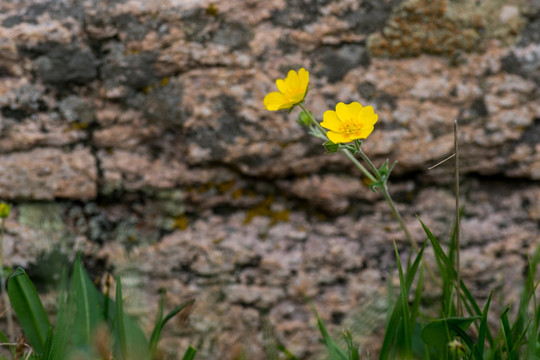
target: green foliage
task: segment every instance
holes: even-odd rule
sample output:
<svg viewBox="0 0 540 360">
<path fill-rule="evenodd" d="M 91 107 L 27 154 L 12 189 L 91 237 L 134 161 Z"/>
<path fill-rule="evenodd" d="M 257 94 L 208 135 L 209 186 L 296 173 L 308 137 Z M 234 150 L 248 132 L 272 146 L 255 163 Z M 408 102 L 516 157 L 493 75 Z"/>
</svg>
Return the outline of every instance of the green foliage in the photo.
<svg viewBox="0 0 540 360">
<path fill-rule="evenodd" d="M 43 353 L 51 326 L 49 320 L 35 288 L 28 276 L 22 268 L 18 267 L 8 280 L 8 295 L 13 308 L 17 315 L 21 326 L 31 345 L 37 353 Z"/>
<path fill-rule="evenodd" d="M 488 326 L 488 315 L 493 293 L 492 291 L 482 310 L 464 282 L 460 281 L 460 293 L 456 293 L 457 272 L 452 254 L 455 249 L 455 231 L 450 240 L 448 254 L 442 247 L 437 239 L 425 225 L 420 221 L 428 238 L 412 262 L 403 267 L 396 245 L 395 249 L 400 286 L 396 301 L 389 307 L 388 318 L 379 359 L 450 359 L 499 360 L 540 359 L 540 304 L 537 303 L 535 294 L 540 281 L 536 281 L 536 270 L 540 262 L 540 246 L 528 262 L 528 271 L 517 314 L 514 320 L 510 316 L 510 306 L 505 308 L 500 317 L 500 329 L 493 329 Z M 428 243 L 432 246 L 440 277 L 441 296 L 440 300 L 439 317 L 431 318 L 422 313 L 424 278 L 421 258 Z M 329 335 L 320 317 L 313 308 L 324 343 L 331 360 L 358 360 L 358 348 L 351 352 L 353 341 L 352 335 L 346 331 L 344 335 L 349 351 L 342 349 Z M 459 317 L 454 303 L 455 296 L 460 296 L 465 308 L 467 315 Z"/>
<path fill-rule="evenodd" d="M 181 304 L 163 317 L 164 296 L 160 302 L 158 317 L 150 341 L 146 337 L 137 322 L 124 312 L 121 279 L 117 277 L 116 296 L 115 301 L 100 293 L 88 276 L 82 265 L 79 256 L 75 262 L 68 292 L 67 287 L 67 276 L 64 271 L 61 281 L 56 324 L 52 327 L 34 286 L 22 268 L 18 268 L 8 280 L 8 294 L 23 331 L 34 351 L 33 358 L 41 360 L 107 358 L 112 354 L 117 360 L 147 360 L 156 358 L 159 339 L 164 326 L 169 320 L 193 304 L 194 300 Z M 183 359 L 192 360 L 197 352 L 191 345 L 185 352 Z"/>
</svg>

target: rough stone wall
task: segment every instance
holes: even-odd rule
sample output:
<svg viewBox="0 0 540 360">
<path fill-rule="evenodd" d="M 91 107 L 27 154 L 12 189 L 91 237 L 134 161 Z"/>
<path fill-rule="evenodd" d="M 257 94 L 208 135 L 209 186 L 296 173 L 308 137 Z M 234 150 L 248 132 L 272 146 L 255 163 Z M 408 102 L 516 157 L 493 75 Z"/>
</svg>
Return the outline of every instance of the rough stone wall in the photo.
<svg viewBox="0 0 540 360">
<path fill-rule="evenodd" d="M 373 104 L 380 118 L 375 130 L 363 148 L 378 164 L 387 158 L 400 160 L 389 186 L 416 240 L 425 238 L 414 215 L 419 215 L 444 242 L 451 230 L 453 204 L 451 164 L 426 169 L 453 152 L 452 123 L 460 121 L 464 211 L 462 260 L 465 280 L 481 299 L 493 288 L 503 289 L 506 297 L 496 308 L 517 297 L 528 251 L 538 246 L 540 218 L 540 5 L 537 1 L 319 0 L 260 1 L 21 0 L 0 2 L 0 198 L 15 204 L 5 239 L 7 264 L 24 266 L 45 291 L 75 249 L 84 249 L 86 266 L 94 277 L 111 272 L 128 278 L 130 310 L 150 324 L 156 308 L 158 288 L 167 287 L 169 307 L 193 296 L 198 300 L 188 321 L 171 324 L 162 344 L 167 359 L 176 359 L 189 342 L 200 349 L 199 358 L 232 358 L 244 352 L 249 359 L 261 359 L 272 350 L 271 343 L 282 343 L 300 359 L 318 358 L 317 326 L 304 297 L 308 296 L 332 329 L 349 326 L 362 346 L 375 356 L 385 317 L 385 286 L 395 267 L 392 239 L 405 255 L 409 248 L 381 196 L 370 191 L 358 173 L 340 154 L 325 155 L 320 143 L 309 137 L 290 115 L 265 111 L 261 99 L 290 68 L 306 67 L 312 75 L 307 105 L 317 117 L 340 101 Z"/>
</svg>

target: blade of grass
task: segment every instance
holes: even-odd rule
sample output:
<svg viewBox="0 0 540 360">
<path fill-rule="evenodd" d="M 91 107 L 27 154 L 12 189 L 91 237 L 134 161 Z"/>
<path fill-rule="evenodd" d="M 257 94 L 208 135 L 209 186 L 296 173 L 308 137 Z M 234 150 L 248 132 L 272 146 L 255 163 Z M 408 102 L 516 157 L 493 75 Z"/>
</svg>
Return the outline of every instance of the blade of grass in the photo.
<svg viewBox="0 0 540 360">
<path fill-rule="evenodd" d="M 121 354 L 123 360 L 128 360 L 127 343 L 125 327 L 124 320 L 124 316 L 122 292 L 121 278 L 117 275 L 116 282 L 117 280 L 116 293 L 116 321 L 118 333 L 118 340 L 120 343 Z"/>
<path fill-rule="evenodd" d="M 405 281 L 405 277 L 403 273 L 402 265 L 400 259 L 399 254 L 396 243 L 394 241 L 394 248 L 396 256 L 398 271 L 400 283 L 400 298 L 402 306 L 403 337 L 403 349 L 405 357 L 411 359 L 413 358 L 412 349 L 412 331 L 410 315 L 411 310 L 410 309 L 408 301 L 408 292 L 407 285 Z"/>
<path fill-rule="evenodd" d="M 343 336 L 347 345 L 347 348 L 348 360 L 360 360 L 358 347 L 353 344 L 352 336 L 351 332 L 347 330 L 343 332 Z"/>
<path fill-rule="evenodd" d="M 66 357 L 69 342 L 73 329 L 73 316 L 75 309 L 74 305 L 75 301 L 74 296 L 68 296 L 67 287 L 67 270 L 62 271 L 58 301 L 57 314 L 52 341 L 49 352 L 45 352 L 44 358 L 52 360 Z"/>
<path fill-rule="evenodd" d="M 490 305 L 492 297 L 494 293 L 492 290 L 486 302 L 486 303 L 482 312 L 482 318 L 481 318 L 475 355 L 477 360 L 483 360 L 484 349 L 486 337 L 486 335 L 489 331 L 487 324 L 487 318 Z"/>
<path fill-rule="evenodd" d="M 74 346 L 84 346 L 91 343 L 94 330 L 97 324 L 103 320 L 103 316 L 102 305 L 103 297 L 96 288 L 83 267 L 80 254 L 78 255 L 74 263 L 70 289 L 70 298 L 75 300 L 75 312 L 74 325 L 72 331 L 72 338 Z"/>
<path fill-rule="evenodd" d="M 517 360 L 518 358 L 514 352 L 514 341 L 508 318 L 508 313 L 511 307 L 507 307 L 503 312 L 500 317 L 500 322 L 501 322 L 503 338 L 506 346 L 507 360 Z"/>
<path fill-rule="evenodd" d="M 427 235 L 429 240 L 433 247 L 436 257 L 440 259 L 444 267 L 441 271 L 444 271 L 446 275 L 448 275 L 453 282 L 457 275 L 454 266 L 440 245 L 436 238 L 422 221 L 419 219 L 423 228 Z M 470 310 L 471 315 L 481 315 L 481 311 L 476 301 L 468 289 L 461 280 L 460 286 L 463 293 L 464 299 L 469 303 L 471 312 Z"/>
<path fill-rule="evenodd" d="M 192 307 L 195 301 L 194 299 L 185 302 L 175 308 L 166 315 L 165 318 L 159 320 L 156 324 L 152 333 L 150 341 L 150 353 L 153 359 L 157 350 L 157 346 L 163 329 L 166 323 L 183 310 L 188 309 Z M 160 304 L 161 309 L 159 317 L 160 315 L 161 317 L 163 313 L 162 309 L 163 304 Z"/>
<path fill-rule="evenodd" d="M 322 320 L 316 310 L 314 306 L 311 306 L 313 314 L 316 316 L 319 329 L 322 336 L 322 341 L 328 350 L 332 360 L 347 360 L 347 355 L 345 351 L 332 339 L 327 330 Z"/>
<path fill-rule="evenodd" d="M 295 355 L 286 348 L 283 344 L 279 343 L 277 345 L 278 350 L 282 352 L 287 358 L 289 360 L 299 360 Z"/>
<path fill-rule="evenodd" d="M 182 358 L 182 360 L 192 360 L 194 359 L 197 352 L 197 350 L 190 345 L 184 354 Z"/>
<path fill-rule="evenodd" d="M 28 276 L 22 268 L 18 267 L 8 280 L 8 287 L 7 289 L 11 304 L 19 320 L 21 326 L 35 352 L 41 354 L 44 350 L 45 344 L 51 325 L 37 292 L 33 284 Z"/>
<path fill-rule="evenodd" d="M 389 359 L 394 347 L 393 346 L 399 328 L 401 328 L 400 323 L 400 319 L 402 316 L 402 305 L 401 301 L 397 301 L 394 305 L 389 315 L 384 334 L 383 342 L 381 348 L 381 352 L 379 356 L 381 360 Z M 425 241 L 414 261 L 407 274 L 407 291 L 409 291 L 413 281 L 427 243 Z"/>
</svg>

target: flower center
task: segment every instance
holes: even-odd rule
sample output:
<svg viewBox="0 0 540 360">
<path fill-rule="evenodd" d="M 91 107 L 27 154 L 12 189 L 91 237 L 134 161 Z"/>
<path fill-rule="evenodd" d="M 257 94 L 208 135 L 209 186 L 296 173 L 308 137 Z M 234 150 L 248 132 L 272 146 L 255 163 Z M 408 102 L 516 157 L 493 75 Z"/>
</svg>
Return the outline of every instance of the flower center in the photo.
<svg viewBox="0 0 540 360">
<path fill-rule="evenodd" d="M 348 120 L 343 120 L 341 121 L 341 125 L 342 125 L 339 130 L 345 137 L 349 138 L 355 136 L 353 137 L 358 137 L 362 129 L 362 124 L 357 121 L 353 119 L 346 119 Z"/>
</svg>

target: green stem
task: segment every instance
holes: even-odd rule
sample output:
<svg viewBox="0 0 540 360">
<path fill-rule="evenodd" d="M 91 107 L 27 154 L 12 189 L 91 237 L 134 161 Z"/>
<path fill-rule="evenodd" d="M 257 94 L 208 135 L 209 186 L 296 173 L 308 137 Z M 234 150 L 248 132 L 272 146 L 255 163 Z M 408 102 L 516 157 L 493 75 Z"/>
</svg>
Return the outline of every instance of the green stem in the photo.
<svg viewBox="0 0 540 360">
<path fill-rule="evenodd" d="M 355 143 L 357 151 L 365 162 L 368 164 L 371 169 L 375 174 L 379 175 L 379 171 L 378 170 L 368 157 L 363 152 L 361 149 L 360 143 L 359 143 L 355 141 Z M 379 181 L 381 180 L 383 179 L 379 179 Z"/>
<path fill-rule="evenodd" d="M 378 181 L 385 185 L 381 187 L 381 190 L 394 215 L 398 221 L 407 239 L 413 248 L 418 252 L 419 248 L 416 242 L 412 237 L 409 232 L 399 212 L 392 199 L 388 190 L 387 183 L 387 179 L 382 179 L 376 167 L 368 157 L 362 150 L 359 142 L 355 142 L 356 148 L 361 157 L 377 175 Z"/>
<path fill-rule="evenodd" d="M 356 166 L 373 182 L 378 182 L 377 178 L 370 173 L 356 158 L 351 152 L 347 149 L 342 148 L 341 150 L 353 163 Z M 376 174 L 378 174 L 377 171 Z"/>
<path fill-rule="evenodd" d="M 320 124 L 313 116 L 303 105 L 302 103 L 298 104 L 298 105 L 310 118 L 312 122 L 322 133 L 322 134 L 326 136 L 326 131 Z"/>
<path fill-rule="evenodd" d="M 2 218 L 0 229 L 0 290 L 5 309 L 7 319 L 8 335 L 10 341 L 14 341 L 14 328 L 9 298 L 6 292 L 6 280 L 4 272 L 4 268 L 3 257 L 3 242 L 5 227 L 5 218 Z"/>
<path fill-rule="evenodd" d="M 419 253 L 419 248 L 415 240 L 411 236 L 403 220 L 392 199 L 388 190 L 386 182 L 385 182 L 383 187 L 381 187 L 381 190 L 385 199 L 389 205 L 391 209 L 393 214 L 398 221 L 403 232 L 413 248 Z"/>
</svg>

